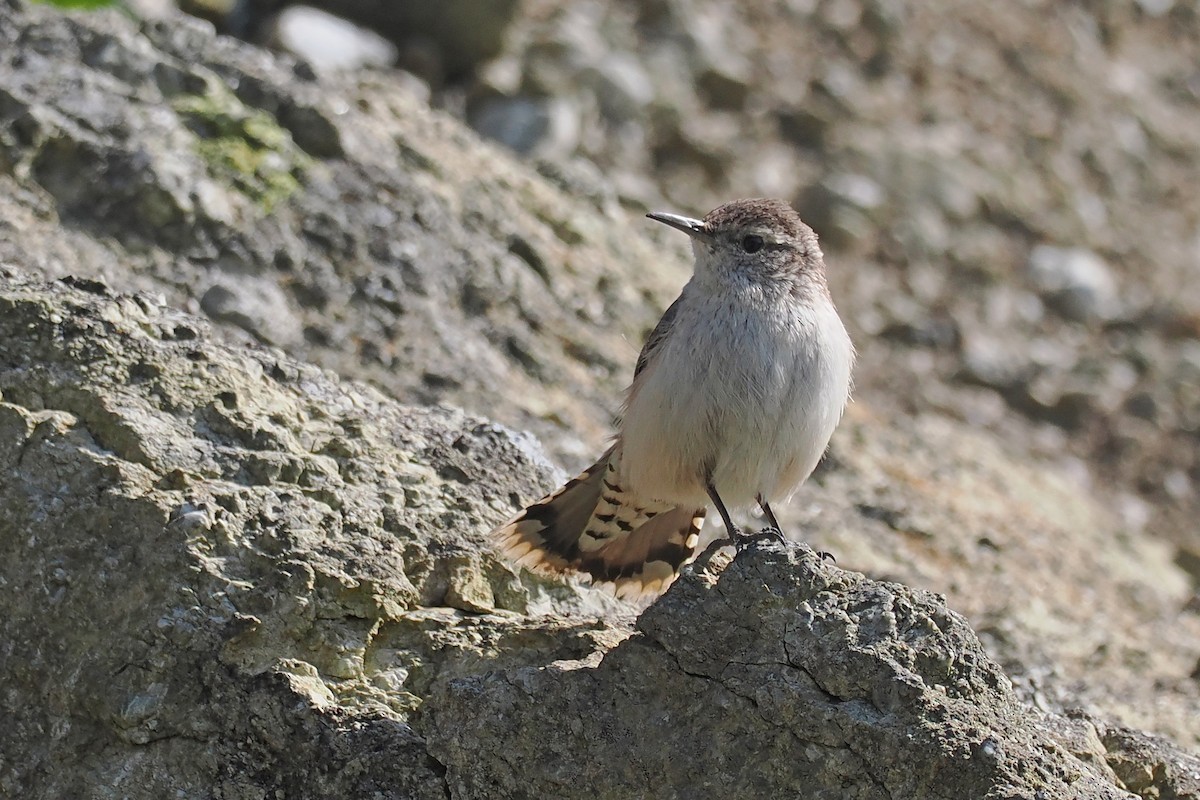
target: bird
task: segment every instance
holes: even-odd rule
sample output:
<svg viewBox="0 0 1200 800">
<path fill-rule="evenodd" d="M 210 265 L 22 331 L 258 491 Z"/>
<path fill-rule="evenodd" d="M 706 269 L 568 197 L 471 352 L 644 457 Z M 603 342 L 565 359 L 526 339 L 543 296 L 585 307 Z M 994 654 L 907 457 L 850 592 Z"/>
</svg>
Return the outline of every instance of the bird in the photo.
<svg viewBox="0 0 1200 800">
<path fill-rule="evenodd" d="M 773 533 L 783 538 L 771 502 L 786 501 L 817 466 L 849 401 L 855 350 L 831 298 L 817 235 L 785 200 L 757 198 L 727 202 L 698 219 L 661 211 L 646 216 L 689 235 L 695 262 L 692 276 L 652 330 L 638 356 L 610 446 L 596 462 L 555 491 L 529 505 L 490 533 L 498 550 L 516 564 L 543 573 L 580 573 L 625 599 L 661 594 L 694 557 L 710 503 L 721 517 L 728 541 L 740 546 L 749 539 L 733 522 L 729 509 L 759 505 Z"/>
</svg>

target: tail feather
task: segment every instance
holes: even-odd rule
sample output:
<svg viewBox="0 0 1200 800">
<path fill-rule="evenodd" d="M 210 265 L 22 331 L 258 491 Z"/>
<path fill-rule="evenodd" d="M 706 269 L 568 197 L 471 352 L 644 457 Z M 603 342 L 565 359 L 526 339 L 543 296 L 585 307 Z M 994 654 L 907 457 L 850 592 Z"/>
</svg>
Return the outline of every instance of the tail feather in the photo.
<svg viewBox="0 0 1200 800">
<path fill-rule="evenodd" d="M 672 582 L 682 567 L 693 559 L 706 509 L 690 509 L 638 498 L 623 489 L 619 477 L 619 445 L 613 445 L 598 462 L 554 492 L 531 505 L 491 533 L 500 550 L 518 564 L 540 572 L 561 573 L 576 571 L 590 575 L 594 582 L 611 584 L 618 596 L 632 598 L 661 592 Z"/>
</svg>

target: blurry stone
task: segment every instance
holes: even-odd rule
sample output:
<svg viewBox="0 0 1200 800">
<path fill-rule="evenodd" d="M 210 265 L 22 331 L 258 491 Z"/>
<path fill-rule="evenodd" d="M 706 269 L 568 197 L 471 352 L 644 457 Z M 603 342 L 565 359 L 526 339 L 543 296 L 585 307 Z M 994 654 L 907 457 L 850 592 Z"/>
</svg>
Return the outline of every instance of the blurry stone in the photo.
<svg viewBox="0 0 1200 800">
<path fill-rule="evenodd" d="M 917 319 L 896 321 L 887 326 L 880 334 L 886 338 L 900 341 L 913 346 L 947 350 L 954 347 L 960 338 L 954 319 L 944 316 L 927 316 Z"/>
<path fill-rule="evenodd" d="M 228 275 L 220 278 L 200 297 L 200 307 L 212 319 L 237 326 L 265 343 L 280 346 L 297 343 L 301 337 L 301 325 L 282 291 L 276 283 L 248 275 Z"/>
<path fill-rule="evenodd" d="M 1119 290 L 1110 268 L 1096 253 L 1085 248 L 1038 245 L 1030 253 L 1028 265 L 1030 278 L 1050 306 L 1069 319 L 1077 321 L 1091 321 L 1111 319 L 1119 310 Z"/>
<path fill-rule="evenodd" d="M 885 197 L 883 189 L 875 180 L 864 175 L 842 173 L 830 177 L 824 182 L 824 186 L 836 197 L 847 204 L 864 211 L 872 211 L 878 208 L 883 204 Z"/>
<path fill-rule="evenodd" d="M 1034 419 L 1043 420 L 1067 431 L 1079 430 L 1097 408 L 1094 395 L 1088 392 L 1065 387 L 1055 376 L 1040 376 L 1033 380 L 1013 388 L 1008 398 L 1013 406 Z"/>
<path fill-rule="evenodd" d="M 714 108 L 726 110 L 739 110 L 743 108 L 750 93 L 750 74 L 740 70 L 721 69 L 714 65 L 710 65 L 698 75 L 697 83 L 703 95 Z"/>
<path fill-rule="evenodd" d="M 1093 192 L 1080 192 L 1075 199 L 1075 210 L 1080 219 L 1089 230 L 1098 232 L 1104 229 L 1110 222 L 1107 208 L 1102 198 Z"/>
<path fill-rule="evenodd" d="M 434 43 L 440 54 L 447 79 L 454 81 L 465 79 L 481 65 L 501 52 L 505 36 L 518 8 L 517 0 L 442 0 L 436 3 L 414 2 L 393 2 L 389 0 L 321 0 L 311 5 L 353 21 L 382 35 L 402 49 L 415 40 L 426 40 Z"/>
<path fill-rule="evenodd" d="M 799 176 L 795 158 L 791 149 L 780 144 L 764 148 L 750 159 L 743 169 L 752 175 L 752 191 L 759 196 L 772 197 L 790 197 L 798 190 Z"/>
<path fill-rule="evenodd" d="M 822 10 L 822 17 L 832 28 L 844 31 L 860 27 L 863 9 L 857 0 L 833 0 L 824 4 Z"/>
<path fill-rule="evenodd" d="M 1024 346 L 1023 350 L 1030 363 L 1040 368 L 1052 370 L 1061 373 L 1065 373 L 1069 371 L 1079 363 L 1079 355 L 1078 348 L 1073 346 L 1074 342 L 1058 337 L 1041 336 L 1033 339 Z"/>
<path fill-rule="evenodd" d="M 569 44 L 553 39 L 536 41 L 530 44 L 522 54 L 520 82 L 516 89 L 541 96 L 572 95 L 577 89 L 576 83 L 578 74 L 574 68 L 581 61 L 585 64 L 592 64 L 601 57 L 602 52 L 595 43 L 582 54 L 572 49 Z"/>
<path fill-rule="evenodd" d="M 1192 493 L 1192 483 L 1187 473 L 1181 470 L 1170 470 L 1163 478 L 1163 488 L 1169 496 L 1178 499 L 1184 498 Z"/>
<path fill-rule="evenodd" d="M 603 3 L 565 3 L 556 4 L 543 23 L 537 27 L 519 52 L 522 69 L 521 90 L 528 94 L 579 97 L 582 88 L 592 88 L 585 73 L 597 69 L 612 54 L 621 52 L 609 38 L 610 31 L 602 30 L 607 12 Z"/>
<path fill-rule="evenodd" d="M 446 80 L 446 73 L 442 51 L 432 39 L 422 37 L 412 37 L 407 39 L 399 46 L 395 61 L 398 68 L 414 76 L 430 87 L 442 88 Z M 429 93 L 427 88 L 424 93 Z"/>
<path fill-rule="evenodd" d="M 238 0 L 178 0 L 178 5 L 181 10 L 187 13 L 223 27 L 225 23 L 238 4 Z"/>
<path fill-rule="evenodd" d="M 963 337 L 962 360 L 962 379 L 995 389 L 1004 390 L 1021 381 L 1030 373 L 1029 361 L 999 339 L 977 332 L 973 332 Z"/>
<path fill-rule="evenodd" d="M 829 97 L 838 101 L 845 106 L 849 106 L 853 104 L 854 99 L 863 93 L 863 82 L 855 66 L 844 62 L 833 61 L 825 65 L 825 69 L 818 80 L 817 84 Z"/>
<path fill-rule="evenodd" d="M 671 146 L 678 151 L 676 155 L 684 164 L 702 169 L 704 180 L 710 180 L 712 175 L 718 172 L 730 170 L 741 154 L 738 150 L 743 123 L 741 115 L 729 113 L 711 115 L 704 126 L 683 125 L 678 132 L 680 140 L 671 142 Z M 689 207 L 696 201 L 688 200 Z"/>
<path fill-rule="evenodd" d="M 490 61 L 482 67 L 477 78 L 479 85 L 504 94 L 515 94 L 520 88 L 522 76 L 522 61 L 513 55 L 503 55 Z"/>
<path fill-rule="evenodd" d="M 1127 399 L 1124 406 L 1126 412 L 1136 417 L 1152 422 L 1157 421 L 1159 414 L 1158 402 L 1150 392 L 1137 392 Z"/>
<path fill-rule="evenodd" d="M 1122 492 L 1113 500 L 1123 525 L 1130 530 L 1137 532 L 1142 532 L 1154 516 L 1154 507 L 1141 496 L 1128 492 Z M 1178 564 L 1182 568 L 1186 570 L 1186 565 Z"/>
<path fill-rule="evenodd" d="M 691 45 L 691 68 L 697 85 L 712 107 L 723 110 L 737 110 L 743 107 L 750 92 L 753 71 L 740 36 L 741 28 L 733 22 L 729 9 L 716 3 L 694 8 L 679 15 L 678 20 Z"/>
<path fill-rule="evenodd" d="M 533 164 L 539 175 L 574 196 L 588 199 L 597 209 L 614 209 L 619 199 L 612 185 L 592 161 L 578 159 L 536 159 Z"/>
<path fill-rule="evenodd" d="M 583 83 L 590 86 L 596 94 L 602 112 L 608 117 L 615 120 L 629 119 L 640 113 L 655 98 L 655 91 L 649 76 L 637 59 L 626 53 L 615 53 L 608 56 L 596 67 L 585 69 L 579 76 Z"/>
<path fill-rule="evenodd" d="M 814 99 L 811 103 L 798 107 L 781 109 L 778 113 L 778 123 L 781 136 L 787 141 L 801 147 L 819 149 L 824 146 L 826 135 L 832 123 L 831 117 L 820 109 L 820 104 Z"/>
<path fill-rule="evenodd" d="M 304 5 L 294 5 L 286 8 L 268 23 L 266 30 L 266 42 L 306 60 L 319 72 L 388 66 L 396 62 L 397 46 L 375 32 L 347 20 L 324 11 Z"/>
<path fill-rule="evenodd" d="M 885 199 L 882 187 L 874 180 L 864 175 L 849 173 L 838 173 L 827 177 L 804 192 L 796 202 L 797 210 L 832 248 L 846 248 L 869 237 L 871 229 L 870 219 L 873 213 L 882 207 Z"/>
<path fill-rule="evenodd" d="M 967 169 L 956 163 L 947 163 L 945 159 L 935 157 L 922 170 L 928 183 L 927 191 L 935 200 L 939 208 L 944 211 L 949 218 L 958 221 L 973 219 L 978 216 L 980 205 L 979 191 L 986 185 L 987 175 L 981 175 L 979 170 Z"/>
<path fill-rule="evenodd" d="M 1045 316 L 1044 304 L 1036 293 L 1010 286 L 999 286 L 985 297 L 985 310 L 984 321 L 991 326 L 1006 326 L 1039 323 Z"/>
<path fill-rule="evenodd" d="M 536 155 L 542 157 L 564 157 L 574 151 L 580 132 L 580 121 L 578 109 L 569 99 L 523 95 L 511 96 L 489 92 L 468 102 L 467 121 L 480 134 L 501 143 L 521 155 Z"/>
<path fill-rule="evenodd" d="M 1169 13 L 1176 3 L 1175 0 L 1134 0 L 1140 9 L 1150 17 L 1159 17 Z"/>
<path fill-rule="evenodd" d="M 1200 588 L 1200 546 L 1181 546 L 1177 551 L 1175 558 L 1175 563 L 1186 572 L 1190 575 L 1196 586 Z"/>
<path fill-rule="evenodd" d="M 127 0 L 126 5 L 135 16 L 142 19 L 161 19 L 171 15 L 178 6 L 173 0 Z"/>
<path fill-rule="evenodd" d="M 905 252 L 915 259 L 941 259 L 942 254 L 948 250 L 954 237 L 954 232 L 947 214 L 931 203 L 916 201 L 907 207 L 904 217 L 895 223 L 895 235 Z"/>
</svg>

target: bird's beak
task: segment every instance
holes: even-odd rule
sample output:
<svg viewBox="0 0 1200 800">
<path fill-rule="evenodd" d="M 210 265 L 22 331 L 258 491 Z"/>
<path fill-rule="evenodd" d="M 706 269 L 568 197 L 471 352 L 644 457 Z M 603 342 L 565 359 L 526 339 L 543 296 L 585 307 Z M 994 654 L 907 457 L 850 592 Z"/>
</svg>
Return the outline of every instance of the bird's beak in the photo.
<svg viewBox="0 0 1200 800">
<path fill-rule="evenodd" d="M 703 221 L 665 212 L 653 212 L 645 215 L 649 218 L 682 231 L 694 238 L 708 236 L 708 232 L 705 227 Z"/>
</svg>

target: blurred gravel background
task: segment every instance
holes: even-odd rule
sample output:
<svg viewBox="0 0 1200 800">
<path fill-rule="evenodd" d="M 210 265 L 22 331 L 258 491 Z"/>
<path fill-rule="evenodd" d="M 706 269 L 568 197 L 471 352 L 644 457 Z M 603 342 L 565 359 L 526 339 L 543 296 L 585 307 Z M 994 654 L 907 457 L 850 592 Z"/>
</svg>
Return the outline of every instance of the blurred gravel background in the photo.
<svg viewBox="0 0 1200 800">
<path fill-rule="evenodd" d="M 311 9 L 250 0 L 230 9 L 190 1 L 186 6 L 233 32 L 307 54 L 319 70 L 390 61 L 410 73 L 431 102 L 538 164 L 544 173 L 568 175 L 581 192 L 614 189 L 625 202 L 700 213 L 732 197 L 766 195 L 789 198 L 823 237 L 837 297 L 861 350 L 858 396 L 908 412 L 935 409 L 1026 443 L 1098 489 L 1133 527 L 1147 526 L 1179 548 L 1179 560 L 1200 580 L 1197 432 L 1200 428 L 1200 64 L 1200 6 L 1169 0 L 1045 0 L 984 4 L 962 0 L 861 0 L 581 2 L 451 0 L 432 6 L 360 0 L 324 7 L 379 32 L 334 48 L 328 30 L 345 25 Z"/>
</svg>

